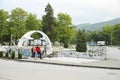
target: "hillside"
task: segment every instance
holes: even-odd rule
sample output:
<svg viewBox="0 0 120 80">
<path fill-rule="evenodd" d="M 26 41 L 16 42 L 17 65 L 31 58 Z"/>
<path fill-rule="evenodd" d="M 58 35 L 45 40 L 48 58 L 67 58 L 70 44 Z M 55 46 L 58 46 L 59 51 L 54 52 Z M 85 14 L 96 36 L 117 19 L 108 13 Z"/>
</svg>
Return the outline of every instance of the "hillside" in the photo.
<svg viewBox="0 0 120 80">
<path fill-rule="evenodd" d="M 118 19 L 115 19 L 103 22 L 92 24 L 89 23 L 76 25 L 77 27 L 76 28 L 77 30 L 81 30 L 86 29 L 84 30 L 90 31 L 101 30 L 103 26 L 104 27 L 106 25 L 113 25 L 119 23 L 120 23 L 120 18 L 116 18 Z"/>
</svg>

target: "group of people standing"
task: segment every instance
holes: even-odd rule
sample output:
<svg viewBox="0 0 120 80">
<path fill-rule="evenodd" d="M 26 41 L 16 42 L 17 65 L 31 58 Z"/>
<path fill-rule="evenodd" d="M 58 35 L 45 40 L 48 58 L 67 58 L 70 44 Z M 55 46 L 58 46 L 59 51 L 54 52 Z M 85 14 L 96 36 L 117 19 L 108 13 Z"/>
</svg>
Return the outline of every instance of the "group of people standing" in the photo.
<svg viewBox="0 0 120 80">
<path fill-rule="evenodd" d="M 42 58 L 42 56 L 40 55 L 42 55 L 40 46 L 38 44 L 37 46 L 33 46 L 31 50 L 32 54 L 31 58 L 32 57 L 35 58 L 35 55 L 38 55 L 41 60 Z"/>
</svg>

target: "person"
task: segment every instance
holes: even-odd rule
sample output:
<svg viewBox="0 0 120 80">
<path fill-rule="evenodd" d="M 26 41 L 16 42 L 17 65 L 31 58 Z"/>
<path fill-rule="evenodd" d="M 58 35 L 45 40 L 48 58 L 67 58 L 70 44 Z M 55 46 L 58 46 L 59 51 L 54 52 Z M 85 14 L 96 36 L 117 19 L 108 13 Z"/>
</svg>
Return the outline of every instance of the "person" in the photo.
<svg viewBox="0 0 120 80">
<path fill-rule="evenodd" d="M 44 49 L 42 55 L 44 55 L 45 58 L 47 53 L 47 48 L 45 44 L 44 47 Z"/>
<path fill-rule="evenodd" d="M 36 48 L 37 54 L 39 55 L 40 59 L 42 59 L 41 54 L 41 50 L 39 45 L 37 45 Z"/>
<path fill-rule="evenodd" d="M 33 46 L 31 50 L 32 54 L 32 57 L 35 58 L 36 48 Z"/>
<path fill-rule="evenodd" d="M 12 55 L 12 49 L 10 48 L 8 52 L 9 52 L 10 55 Z"/>
</svg>

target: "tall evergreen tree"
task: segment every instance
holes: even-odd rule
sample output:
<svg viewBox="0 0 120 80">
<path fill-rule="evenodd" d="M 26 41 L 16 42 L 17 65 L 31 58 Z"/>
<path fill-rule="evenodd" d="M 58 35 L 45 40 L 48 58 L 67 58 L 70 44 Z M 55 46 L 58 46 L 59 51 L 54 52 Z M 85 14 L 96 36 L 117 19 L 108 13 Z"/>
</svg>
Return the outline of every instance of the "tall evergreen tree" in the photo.
<svg viewBox="0 0 120 80">
<path fill-rule="evenodd" d="M 47 7 L 46 5 L 45 12 L 47 14 L 42 17 L 42 28 L 43 32 L 47 34 L 53 43 L 54 43 L 55 39 L 57 35 L 56 34 L 55 25 L 56 27 L 56 21 L 54 17 L 54 12 L 50 4 L 48 3 Z"/>
<path fill-rule="evenodd" d="M 85 33 L 84 35 L 85 31 L 78 31 L 77 37 L 77 41 L 76 50 L 78 52 L 86 52 L 87 48 L 86 44 Z"/>
</svg>

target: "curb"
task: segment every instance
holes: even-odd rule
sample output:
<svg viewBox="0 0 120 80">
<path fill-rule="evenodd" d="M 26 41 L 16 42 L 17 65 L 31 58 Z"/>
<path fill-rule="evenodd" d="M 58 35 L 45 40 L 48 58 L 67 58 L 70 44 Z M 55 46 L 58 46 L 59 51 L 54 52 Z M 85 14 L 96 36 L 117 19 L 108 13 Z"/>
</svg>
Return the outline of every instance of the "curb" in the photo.
<svg viewBox="0 0 120 80">
<path fill-rule="evenodd" d="M 109 69 L 113 69 L 120 70 L 120 68 L 115 67 L 111 67 L 97 66 L 92 66 L 88 65 L 76 64 L 62 63 L 57 62 L 53 62 L 41 61 L 43 60 L 39 61 L 35 61 L 23 60 L 18 59 L 17 61 L 21 62 L 25 62 L 36 63 L 48 64 L 55 65 L 60 65 L 65 66 L 78 67 L 83 67 L 92 68 L 96 68 Z"/>
</svg>

